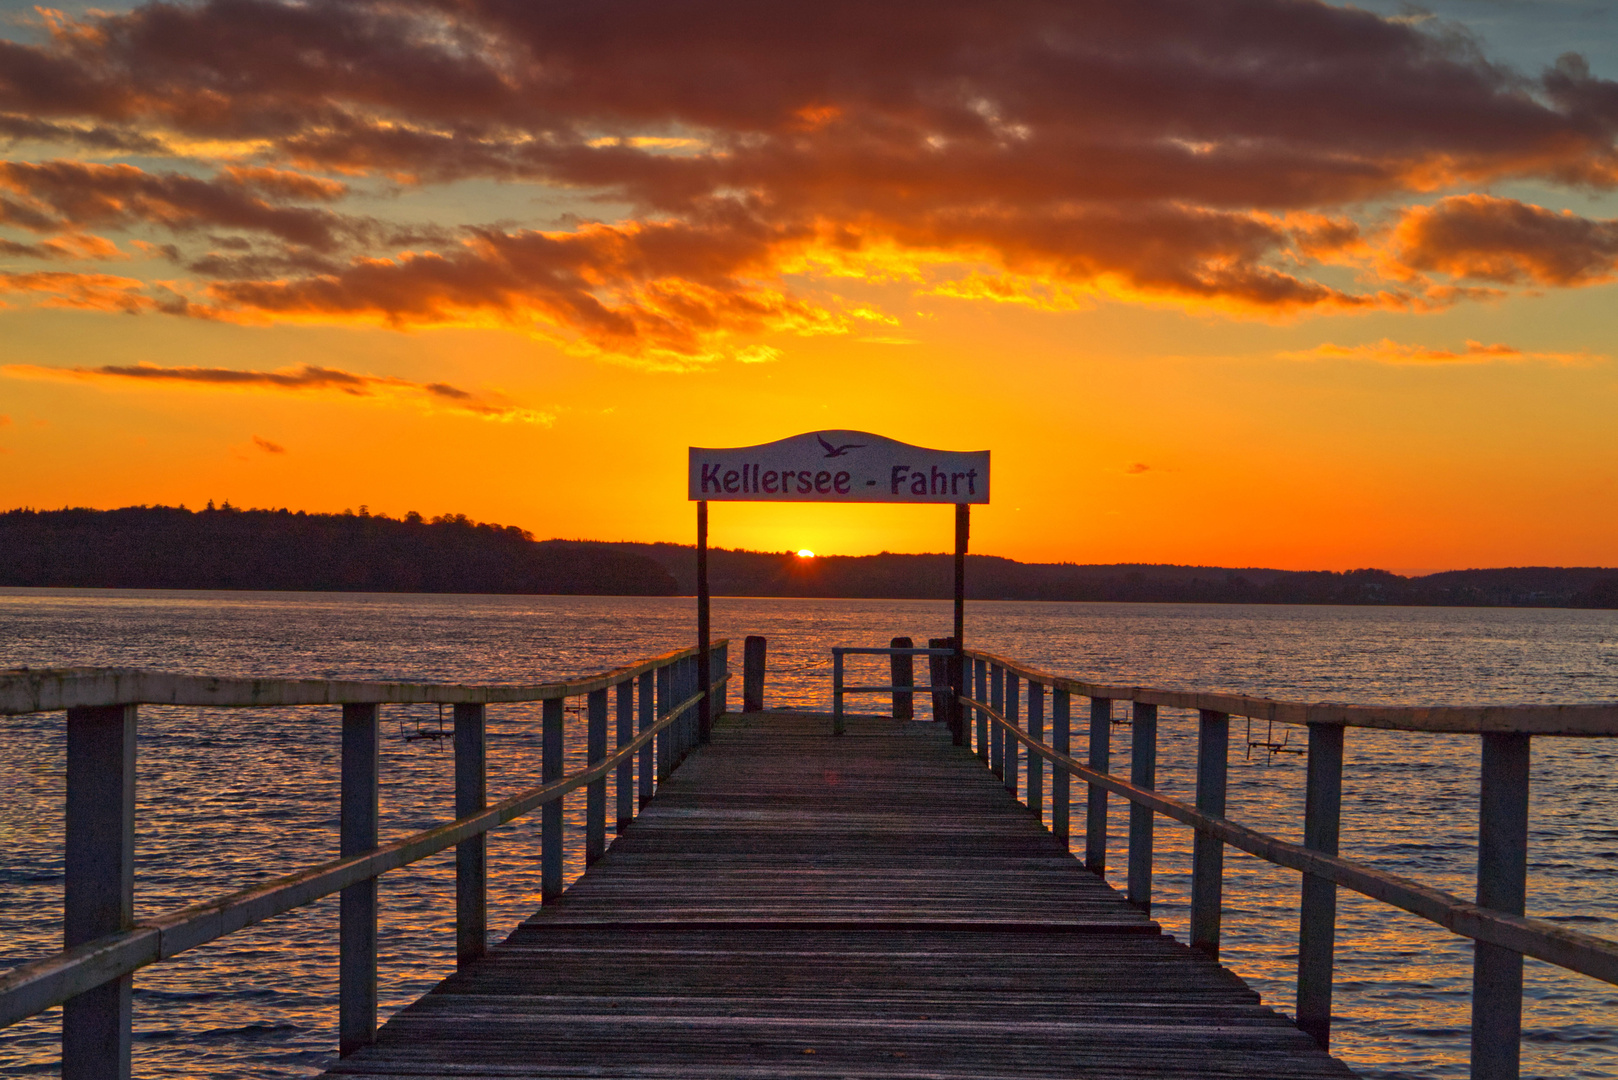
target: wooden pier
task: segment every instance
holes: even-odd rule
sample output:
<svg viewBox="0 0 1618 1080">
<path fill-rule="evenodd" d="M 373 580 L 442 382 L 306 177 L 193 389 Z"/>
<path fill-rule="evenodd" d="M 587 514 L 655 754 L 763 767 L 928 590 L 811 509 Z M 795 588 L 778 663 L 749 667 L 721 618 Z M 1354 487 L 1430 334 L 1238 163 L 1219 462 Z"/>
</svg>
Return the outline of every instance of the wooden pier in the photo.
<svg viewBox="0 0 1618 1080">
<path fill-rule="evenodd" d="M 61 1004 L 63 1080 L 130 1077 L 133 979 L 140 970 L 331 894 L 341 894 L 335 1075 L 479 1077 L 1018 1077 L 1350 1077 L 1329 1055 L 1337 890 L 1347 888 L 1474 940 L 1472 1080 L 1518 1080 L 1524 956 L 1618 985 L 1618 942 L 1525 914 L 1530 740 L 1547 737 L 1618 738 L 1618 704 L 1418 707 L 1291 702 L 1214 692 L 1086 683 L 940 638 L 922 650 L 898 637 L 891 646 L 833 648 L 833 714 L 763 712 L 764 640 L 747 640 L 741 714 L 728 713 L 729 643 L 714 642 L 559 682 L 489 685 L 236 678 L 112 669 L 24 669 L 0 673 L 0 714 L 66 712 L 65 949 L 0 973 L 0 1027 Z M 139 707 L 150 704 L 218 709 L 323 706 L 341 723 L 340 846 L 334 859 L 173 911 L 135 918 L 135 749 Z M 1357 728 L 1473 734 L 1481 740 L 1477 901 L 1337 855 L 1345 733 Z M 455 848 L 457 973 L 378 1030 L 378 877 Z M 1226 846 L 1301 874 L 1296 1024 L 1268 1008 L 1218 961 Z M 455 819 L 382 843 L 378 834 L 380 709 L 422 703 L 454 707 Z M 1231 717 L 1306 727 L 1308 754 L 1301 845 L 1224 817 Z M 498 947 L 487 943 L 485 834 L 537 810 L 543 908 Z M 538 702 L 542 784 L 489 803 L 486 787 L 485 709 Z M 1149 918 L 1156 816 L 1194 829 L 1188 944 L 1165 937 Z M 1159 708 L 1189 715 L 1197 738 L 1194 803 L 1155 789 Z M 1105 884 L 1109 796 L 1128 802 L 1127 897 Z M 564 892 L 564 796 L 585 792 L 584 877 Z M 846 684 L 842 657 L 888 656 L 892 683 Z M 585 767 L 565 772 L 568 701 L 579 702 Z M 1128 778 L 1112 769 L 1113 716 L 1129 709 Z M 848 694 L 892 697 L 892 718 L 848 715 Z M 907 720 L 928 696 L 938 724 Z M 910 664 L 925 655 L 932 678 L 918 686 Z M 609 813 L 619 837 L 607 848 Z"/>
<path fill-rule="evenodd" d="M 330 1075 L 496 1077 L 1192 1077 L 1347 1077 L 1353 1074 L 1221 966 L 1173 939 L 1074 857 L 970 750 L 954 746 L 945 725 L 851 716 L 839 738 L 825 713 L 726 714 L 585 876 L 499 944 L 382 1026 L 375 1043 L 345 1057 Z"/>
</svg>

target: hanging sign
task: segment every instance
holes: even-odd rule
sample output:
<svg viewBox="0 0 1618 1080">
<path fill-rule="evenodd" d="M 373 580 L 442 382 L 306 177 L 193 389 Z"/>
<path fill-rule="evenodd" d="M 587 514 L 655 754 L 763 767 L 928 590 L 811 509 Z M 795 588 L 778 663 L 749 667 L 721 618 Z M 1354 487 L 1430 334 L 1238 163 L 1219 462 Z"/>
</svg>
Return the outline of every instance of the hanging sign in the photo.
<svg viewBox="0 0 1618 1080">
<path fill-rule="evenodd" d="M 989 451 L 951 451 L 922 448 L 864 432 L 834 430 L 808 433 L 757 446 L 736 448 L 689 448 L 689 496 L 690 500 L 731 501 L 933 503 L 989 503 Z"/>
</svg>

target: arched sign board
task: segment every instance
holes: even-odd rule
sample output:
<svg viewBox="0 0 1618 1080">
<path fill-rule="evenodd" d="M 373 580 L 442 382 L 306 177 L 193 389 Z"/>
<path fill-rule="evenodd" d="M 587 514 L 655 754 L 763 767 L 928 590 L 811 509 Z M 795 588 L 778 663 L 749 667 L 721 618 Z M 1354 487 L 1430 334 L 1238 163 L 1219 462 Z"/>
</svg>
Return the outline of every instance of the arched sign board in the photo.
<svg viewBox="0 0 1618 1080">
<path fill-rule="evenodd" d="M 861 431 L 834 430 L 808 433 L 757 446 L 737 448 L 689 448 L 689 499 L 699 501 L 864 502 L 897 503 L 988 503 L 990 451 L 948 451 L 919 447 Z"/>
<path fill-rule="evenodd" d="M 949 720 L 957 745 L 965 740 L 964 714 L 959 704 L 964 678 L 964 574 L 971 504 L 990 502 L 990 451 L 949 451 L 919 447 L 862 431 L 832 430 L 811 432 L 752 447 L 689 449 L 688 498 L 698 503 L 698 675 L 701 686 L 709 686 L 710 603 L 707 568 L 708 502 L 715 501 L 955 504 L 954 656 L 949 667 L 954 699 Z M 707 697 L 699 705 L 699 737 L 705 742 L 712 722 Z"/>
</svg>

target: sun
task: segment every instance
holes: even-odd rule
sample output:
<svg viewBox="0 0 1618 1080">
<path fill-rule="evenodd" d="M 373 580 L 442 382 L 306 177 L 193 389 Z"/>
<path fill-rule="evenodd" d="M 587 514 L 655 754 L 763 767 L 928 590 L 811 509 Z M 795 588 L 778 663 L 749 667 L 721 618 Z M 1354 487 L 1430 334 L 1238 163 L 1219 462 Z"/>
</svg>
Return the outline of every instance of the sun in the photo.
<svg viewBox="0 0 1618 1080">
<path fill-rule="evenodd" d="M 799 549 L 796 554 L 800 558 L 809 559 L 815 557 L 815 553 L 811 550 L 806 548 L 804 549 Z"/>
</svg>

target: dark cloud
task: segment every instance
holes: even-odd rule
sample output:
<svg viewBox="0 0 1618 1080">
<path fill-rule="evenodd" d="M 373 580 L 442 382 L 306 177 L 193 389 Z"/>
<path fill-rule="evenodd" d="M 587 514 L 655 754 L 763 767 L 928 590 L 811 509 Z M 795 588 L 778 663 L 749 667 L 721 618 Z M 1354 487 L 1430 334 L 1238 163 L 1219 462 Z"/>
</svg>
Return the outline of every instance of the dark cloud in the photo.
<svg viewBox="0 0 1618 1080">
<path fill-rule="evenodd" d="M 118 14 L 50 15 L 43 45 L 0 44 L 0 137 L 235 141 L 258 157 L 208 178 L 71 162 L 5 165 L 0 220 L 34 232 L 151 226 L 187 234 L 236 229 L 254 238 L 178 258 L 209 281 L 187 303 L 214 317 L 538 325 L 608 353 L 710 355 L 730 334 L 835 328 L 835 305 L 792 295 L 783 281 L 804 270 L 901 277 L 940 294 L 1030 300 L 1082 291 L 1267 316 L 1453 303 L 1478 291 L 1421 280 L 1427 272 L 1498 283 L 1575 284 L 1605 275 L 1602 233 L 1451 201 L 1404 219 L 1393 261 L 1372 256 L 1379 239 L 1347 216 L 1362 204 L 1523 176 L 1607 188 L 1618 182 L 1618 88 L 1572 56 L 1534 79 L 1486 62 L 1464 41 L 1356 9 L 1300 0 L 1004 0 L 945 0 L 919 8 L 833 0 L 806 7 L 737 1 L 315 0 L 161 0 Z M 418 184 L 482 177 L 543 183 L 633 208 L 635 220 L 556 233 L 437 224 L 399 230 L 333 210 L 348 189 L 318 171 Z M 1357 264 L 1367 284 L 1345 287 L 1313 270 L 1319 262 Z"/>
<path fill-rule="evenodd" d="M 253 444 L 261 450 L 268 454 L 275 455 L 283 455 L 288 452 L 285 447 L 267 439 L 254 435 L 252 439 Z"/>
<path fill-rule="evenodd" d="M 1395 232 L 1397 257 L 1403 265 L 1419 271 L 1506 284 L 1577 286 L 1608 280 L 1618 273 L 1618 219 L 1599 220 L 1551 210 L 1516 200 L 1480 195 L 1446 197 L 1435 205 L 1407 211 Z"/>
<path fill-rule="evenodd" d="M 351 397 L 381 399 L 407 397 L 493 420 L 550 423 L 552 416 L 516 406 L 497 395 L 477 394 L 442 382 L 422 383 L 393 376 L 376 376 L 309 364 L 273 371 L 194 366 L 163 366 L 143 363 L 134 365 L 104 365 L 95 367 L 57 368 L 18 364 L 0 367 L 0 373 L 13 378 L 50 379 L 203 386 L 230 389 L 267 389 L 298 393 L 336 393 Z M 282 447 L 254 435 L 253 441 L 268 453 L 285 453 Z"/>
<path fill-rule="evenodd" d="M 265 233 L 316 250 L 334 250 L 350 227 L 341 217 L 325 209 L 277 205 L 252 190 L 279 183 L 288 188 L 292 182 L 273 178 L 295 175 L 272 170 L 250 170 L 245 178 L 233 175 L 205 180 L 177 173 L 152 173 L 128 164 L 104 165 L 58 160 L 40 163 L 0 162 L 0 188 L 28 201 L 26 206 L 11 200 L 0 206 L 0 221 L 40 231 L 74 227 L 124 227 L 149 224 L 182 233 L 219 226 Z"/>
</svg>

